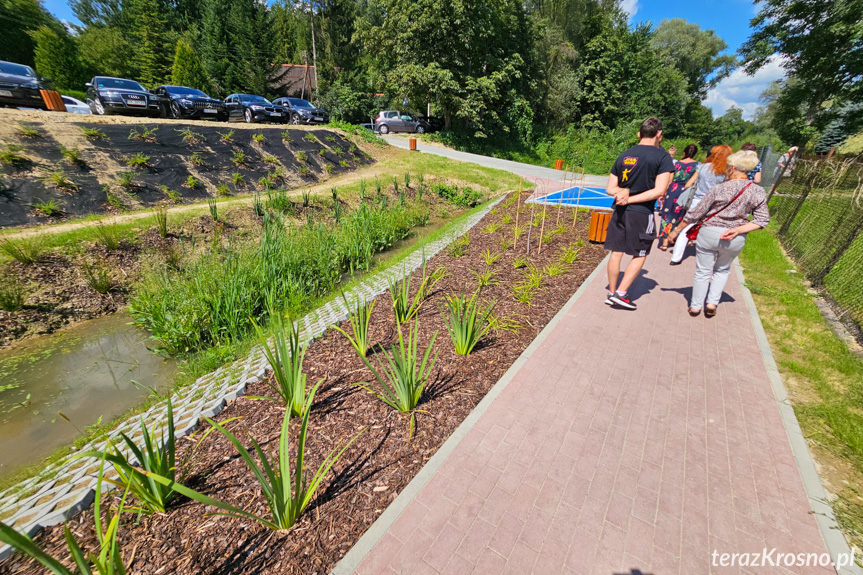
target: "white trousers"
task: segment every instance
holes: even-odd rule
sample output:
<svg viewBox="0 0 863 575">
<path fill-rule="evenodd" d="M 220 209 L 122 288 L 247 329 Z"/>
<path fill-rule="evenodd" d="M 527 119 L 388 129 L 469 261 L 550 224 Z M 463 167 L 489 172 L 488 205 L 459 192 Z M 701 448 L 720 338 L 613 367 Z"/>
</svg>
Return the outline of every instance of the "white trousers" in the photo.
<svg viewBox="0 0 863 575">
<path fill-rule="evenodd" d="M 700 229 L 696 244 L 696 268 L 693 281 L 693 288 L 690 308 L 694 310 L 700 310 L 705 302 L 713 306 L 717 306 L 720 300 L 729 275 L 732 263 L 745 246 L 746 236 L 742 234 L 729 241 L 719 239 L 721 234 L 725 232 L 726 228 L 704 226 Z"/>
</svg>

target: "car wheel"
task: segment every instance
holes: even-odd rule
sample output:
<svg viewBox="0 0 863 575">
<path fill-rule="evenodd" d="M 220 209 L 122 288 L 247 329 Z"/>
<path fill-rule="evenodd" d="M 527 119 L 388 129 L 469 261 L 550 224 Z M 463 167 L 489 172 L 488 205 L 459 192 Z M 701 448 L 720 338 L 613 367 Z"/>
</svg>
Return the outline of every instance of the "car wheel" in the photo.
<svg viewBox="0 0 863 575">
<path fill-rule="evenodd" d="M 175 119 L 181 119 L 182 113 L 181 109 L 178 103 L 176 102 L 172 102 L 170 106 L 171 110 L 171 116 Z"/>
<path fill-rule="evenodd" d="M 246 123 L 252 123 L 253 121 L 253 117 L 251 111 L 247 107 L 244 111 L 244 118 Z"/>
<path fill-rule="evenodd" d="M 390 130 L 389 131 L 389 127 L 385 124 L 384 124 L 380 126 L 378 130 L 381 134 L 388 134 Z"/>
<path fill-rule="evenodd" d="M 291 124 L 295 124 L 296 125 L 300 124 L 300 118 L 298 114 L 295 113 L 291 115 L 291 119 L 290 120 Z"/>
<path fill-rule="evenodd" d="M 94 106 L 96 114 L 101 115 L 105 115 L 106 111 L 102 102 L 100 98 L 96 98 L 94 101 Z"/>
<path fill-rule="evenodd" d="M 416 133 L 420 134 L 424 134 L 425 133 L 425 129 L 423 126 L 419 125 L 418 125 L 416 129 Z"/>
</svg>

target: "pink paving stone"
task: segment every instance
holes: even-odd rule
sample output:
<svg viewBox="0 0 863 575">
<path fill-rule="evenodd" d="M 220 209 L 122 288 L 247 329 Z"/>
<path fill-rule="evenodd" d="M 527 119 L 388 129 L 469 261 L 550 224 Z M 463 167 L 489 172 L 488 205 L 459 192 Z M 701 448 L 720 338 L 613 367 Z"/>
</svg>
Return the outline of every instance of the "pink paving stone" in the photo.
<svg viewBox="0 0 863 575">
<path fill-rule="evenodd" d="M 710 566 L 712 549 L 743 552 L 764 546 L 819 553 L 826 550 L 809 505 L 757 344 L 739 284 L 733 273 L 725 289 L 735 300 L 722 303 L 717 319 L 688 318 L 680 292 L 654 288 L 639 298 L 639 310 L 631 314 L 602 305 L 606 280 L 599 274 L 491 406 L 361 564 L 358 573 L 541 573 L 630 575 L 637 570 L 646 575 L 758 574 L 762 572 Z M 667 267 L 667 253 L 650 256 L 645 272 L 663 288 L 690 287 L 694 262 L 689 257 L 681 267 Z M 612 342 L 631 337 L 643 333 L 642 344 L 624 357 Z M 827 574 L 821 570 L 779 569 L 776 574 Z M 677 333 L 672 345 L 666 334 Z"/>
</svg>

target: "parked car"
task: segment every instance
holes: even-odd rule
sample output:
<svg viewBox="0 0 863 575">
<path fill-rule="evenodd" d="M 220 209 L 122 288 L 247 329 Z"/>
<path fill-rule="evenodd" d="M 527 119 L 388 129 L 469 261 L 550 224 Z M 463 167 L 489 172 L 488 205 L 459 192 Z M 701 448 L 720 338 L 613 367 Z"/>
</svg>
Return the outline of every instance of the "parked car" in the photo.
<svg viewBox="0 0 863 575">
<path fill-rule="evenodd" d="M 321 124 L 325 124 L 329 122 L 329 113 L 322 109 L 316 107 L 308 101 L 303 99 L 288 97 L 282 97 L 274 100 L 273 103 L 284 107 L 290 114 L 290 123 L 295 124 L 310 124 L 314 123 Z"/>
<path fill-rule="evenodd" d="M 247 94 L 233 94 L 224 100 L 229 114 L 228 121 L 244 121 L 248 123 L 267 121 L 281 123 L 286 123 L 288 120 L 288 112 L 283 106 L 274 104 L 262 96 Z"/>
<path fill-rule="evenodd" d="M 44 88 L 44 80 L 40 80 L 33 69 L 28 66 L 0 60 L 0 105 L 4 106 L 27 107 L 48 109 L 39 91 Z"/>
<path fill-rule="evenodd" d="M 62 95 L 60 96 L 66 108 L 66 111 L 70 113 L 83 114 L 91 114 L 89 106 L 84 102 L 70 96 Z"/>
<path fill-rule="evenodd" d="M 400 111 L 389 110 L 387 111 L 380 111 L 378 116 L 375 120 L 375 131 L 384 134 L 395 132 L 426 133 L 430 127 L 426 122 L 412 116 L 406 112 Z"/>
<path fill-rule="evenodd" d="M 375 131 L 375 127 L 373 123 L 363 123 L 359 126 L 373 132 Z"/>
<path fill-rule="evenodd" d="M 209 96 L 201 90 L 183 86 L 163 85 L 154 89 L 154 94 L 159 98 L 163 112 L 163 116 L 178 119 L 184 118 L 197 119 L 216 119 L 225 122 L 228 118 L 228 110 L 222 101 Z"/>
<path fill-rule="evenodd" d="M 435 117 L 427 116 L 418 116 L 416 119 L 426 124 L 428 128 L 427 131 L 432 132 L 443 130 L 445 123 L 443 119 Z"/>
<path fill-rule="evenodd" d="M 137 82 L 127 79 L 101 76 L 97 76 L 87 83 L 86 102 L 92 113 L 100 115 L 119 114 L 157 117 L 161 115 L 162 109 L 159 98 L 149 92 Z"/>
</svg>

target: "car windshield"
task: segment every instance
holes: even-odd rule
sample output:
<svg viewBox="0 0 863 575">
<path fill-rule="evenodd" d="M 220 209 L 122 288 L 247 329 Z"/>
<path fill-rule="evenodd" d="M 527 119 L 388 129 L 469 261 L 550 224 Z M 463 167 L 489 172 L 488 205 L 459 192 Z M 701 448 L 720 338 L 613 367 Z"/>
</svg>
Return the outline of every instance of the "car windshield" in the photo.
<svg viewBox="0 0 863 575">
<path fill-rule="evenodd" d="M 254 95 L 242 94 L 238 96 L 241 101 L 245 103 L 250 103 L 271 104 L 265 97 Z"/>
<path fill-rule="evenodd" d="M 289 98 L 288 100 L 293 107 L 314 109 L 314 107 L 311 103 L 303 99 Z"/>
<path fill-rule="evenodd" d="M 201 91 L 196 89 L 178 86 L 165 86 L 166 91 L 171 95 L 178 96 L 192 96 L 208 98 L 207 94 Z"/>
<path fill-rule="evenodd" d="M 22 76 L 35 78 L 35 72 L 28 66 L 5 62 L 0 62 L 0 73 Z"/>
<path fill-rule="evenodd" d="M 117 89 L 141 91 L 145 91 L 143 87 L 139 83 L 129 80 L 114 78 L 100 78 L 95 79 L 95 85 L 100 88 Z"/>
</svg>

